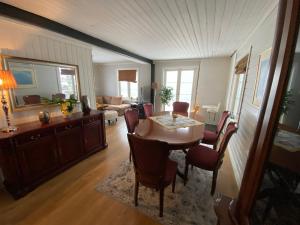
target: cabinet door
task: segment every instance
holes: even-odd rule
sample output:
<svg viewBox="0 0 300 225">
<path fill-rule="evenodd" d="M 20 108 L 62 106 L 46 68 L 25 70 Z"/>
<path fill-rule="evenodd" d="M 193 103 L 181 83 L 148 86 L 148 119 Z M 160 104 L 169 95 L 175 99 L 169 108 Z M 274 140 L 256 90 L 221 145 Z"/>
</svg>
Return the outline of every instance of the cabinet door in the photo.
<svg viewBox="0 0 300 225">
<path fill-rule="evenodd" d="M 24 183 L 30 183 L 38 180 L 44 176 L 48 173 L 56 169 L 59 164 L 57 154 L 57 147 L 54 134 L 50 136 L 40 137 L 40 135 L 35 136 L 31 136 L 33 141 L 17 145 L 16 148 L 17 154 L 20 162 L 21 172 L 23 176 Z"/>
<path fill-rule="evenodd" d="M 70 124 L 68 125 L 63 127 L 57 128 L 57 139 L 59 151 L 60 160 L 62 164 L 65 164 L 76 160 L 80 158 L 80 157 L 83 153 L 82 140 L 81 128 L 79 124 Z"/>
<path fill-rule="evenodd" d="M 97 121 L 87 124 L 84 125 L 84 138 L 85 150 L 88 152 L 90 152 L 99 148 L 103 146 L 103 141 L 101 128 L 101 121 Z"/>
</svg>

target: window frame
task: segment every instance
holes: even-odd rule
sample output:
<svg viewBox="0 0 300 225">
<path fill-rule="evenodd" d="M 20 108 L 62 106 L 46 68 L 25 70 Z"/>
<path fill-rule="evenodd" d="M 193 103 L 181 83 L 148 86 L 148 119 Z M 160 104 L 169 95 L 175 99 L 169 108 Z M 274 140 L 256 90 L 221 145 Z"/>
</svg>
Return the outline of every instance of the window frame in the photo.
<svg viewBox="0 0 300 225">
<path fill-rule="evenodd" d="M 235 56 L 234 69 L 232 73 L 231 81 L 231 85 L 229 103 L 228 108 L 231 113 L 231 118 L 230 120 L 239 124 L 243 104 L 245 95 L 246 87 L 248 76 L 249 66 L 251 58 L 252 48 L 252 46 L 250 46 L 250 49 L 248 55 L 248 60 L 246 69 L 245 73 L 243 73 L 244 78 L 241 89 L 242 91 L 241 95 L 237 112 L 235 115 L 233 114 L 234 108 L 236 104 L 236 100 L 237 82 L 238 81 L 237 77 L 243 75 L 241 74 L 236 74 L 235 71 L 235 67 L 237 63 L 241 59 L 247 55 L 248 54 L 246 54 L 238 59 L 237 60 L 237 55 Z"/>
<path fill-rule="evenodd" d="M 177 84 L 177 93 L 175 93 L 175 101 L 179 101 L 180 91 L 181 79 L 181 75 L 182 71 L 187 70 L 192 70 L 194 71 L 193 82 L 192 87 L 193 85 L 191 96 L 191 100 L 189 108 L 189 111 L 191 111 L 196 103 L 196 98 L 197 88 L 199 76 L 198 70 L 199 72 L 199 67 L 197 66 L 182 66 L 180 67 L 167 67 L 163 68 L 163 84 L 166 85 L 166 75 L 168 71 L 178 71 Z M 163 111 L 165 110 L 165 106 L 161 106 L 161 107 Z"/>
</svg>

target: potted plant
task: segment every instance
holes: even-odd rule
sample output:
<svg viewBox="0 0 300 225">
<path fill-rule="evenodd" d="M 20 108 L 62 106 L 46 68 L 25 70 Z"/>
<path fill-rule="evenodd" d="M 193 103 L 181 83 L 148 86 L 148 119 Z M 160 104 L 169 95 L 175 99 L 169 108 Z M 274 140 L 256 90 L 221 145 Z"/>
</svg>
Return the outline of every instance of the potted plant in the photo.
<svg viewBox="0 0 300 225">
<path fill-rule="evenodd" d="M 72 113 L 76 104 L 79 102 L 77 100 L 72 94 L 69 99 L 67 99 L 55 98 L 51 100 L 47 98 L 43 98 L 42 101 L 47 104 L 56 104 L 60 105 L 62 114 L 65 116 L 63 117 L 69 117 Z"/>
<path fill-rule="evenodd" d="M 291 89 L 292 90 L 288 90 L 285 94 L 282 100 L 282 102 L 280 108 L 280 116 L 285 116 L 287 115 L 290 108 L 290 105 L 294 104 L 295 101 L 292 99 L 293 95 L 293 90 Z"/>
<path fill-rule="evenodd" d="M 161 91 L 160 89 L 159 95 L 162 105 L 168 105 L 172 99 L 173 97 L 173 88 L 171 87 L 162 86 Z"/>
</svg>

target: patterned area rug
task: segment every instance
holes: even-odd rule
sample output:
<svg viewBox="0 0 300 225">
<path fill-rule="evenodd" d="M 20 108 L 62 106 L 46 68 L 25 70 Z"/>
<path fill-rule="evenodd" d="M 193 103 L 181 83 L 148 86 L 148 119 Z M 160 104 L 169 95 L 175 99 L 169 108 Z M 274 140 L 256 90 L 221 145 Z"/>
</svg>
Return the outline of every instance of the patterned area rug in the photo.
<svg viewBox="0 0 300 225">
<path fill-rule="evenodd" d="M 159 192 L 140 185 L 139 191 L 138 206 L 136 209 L 156 220 L 160 223 L 166 225 L 215 225 L 217 220 L 213 208 L 213 198 L 210 193 L 212 174 L 209 172 L 195 168 L 189 171 L 189 180 L 186 186 L 183 185 L 183 180 L 179 177 L 177 177 L 175 193 L 172 193 L 170 184 L 165 190 L 164 203 L 164 215 L 161 219 L 158 215 L 159 213 Z M 133 165 L 128 161 L 124 161 L 120 166 L 119 170 L 115 172 L 103 181 L 97 185 L 96 190 L 106 194 L 130 206 L 134 207 L 134 180 L 135 182 Z M 185 154 L 180 151 L 173 151 L 170 157 L 171 158 L 179 163 L 179 169 L 183 171 Z"/>
</svg>

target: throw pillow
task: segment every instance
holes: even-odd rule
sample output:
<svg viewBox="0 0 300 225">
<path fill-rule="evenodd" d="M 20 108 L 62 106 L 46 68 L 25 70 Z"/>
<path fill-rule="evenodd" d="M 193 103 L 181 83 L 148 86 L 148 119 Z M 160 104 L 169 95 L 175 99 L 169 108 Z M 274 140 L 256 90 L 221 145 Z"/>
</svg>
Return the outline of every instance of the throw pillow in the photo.
<svg viewBox="0 0 300 225">
<path fill-rule="evenodd" d="M 103 104 L 103 97 L 101 96 L 97 96 L 96 98 L 96 102 L 99 104 Z"/>
<path fill-rule="evenodd" d="M 111 104 L 114 105 L 121 105 L 122 103 L 122 97 L 112 97 Z"/>
<path fill-rule="evenodd" d="M 111 104 L 111 101 L 112 97 L 110 96 L 103 96 L 103 103 L 106 104 Z"/>
</svg>

